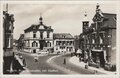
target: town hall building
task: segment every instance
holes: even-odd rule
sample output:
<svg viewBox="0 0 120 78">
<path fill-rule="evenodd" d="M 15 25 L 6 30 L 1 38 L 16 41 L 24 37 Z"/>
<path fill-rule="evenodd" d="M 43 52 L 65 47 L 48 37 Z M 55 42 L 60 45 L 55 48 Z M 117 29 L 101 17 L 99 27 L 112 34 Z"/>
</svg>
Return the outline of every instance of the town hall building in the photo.
<svg viewBox="0 0 120 78">
<path fill-rule="evenodd" d="M 36 53 L 46 49 L 47 50 L 51 50 L 49 49 L 53 48 L 53 28 L 52 30 L 51 26 L 47 26 L 43 23 L 43 19 L 42 16 L 38 19 L 40 20 L 39 24 L 34 24 L 32 25 L 28 28 L 24 30 L 24 51 L 31 52 L 32 53 Z"/>
</svg>

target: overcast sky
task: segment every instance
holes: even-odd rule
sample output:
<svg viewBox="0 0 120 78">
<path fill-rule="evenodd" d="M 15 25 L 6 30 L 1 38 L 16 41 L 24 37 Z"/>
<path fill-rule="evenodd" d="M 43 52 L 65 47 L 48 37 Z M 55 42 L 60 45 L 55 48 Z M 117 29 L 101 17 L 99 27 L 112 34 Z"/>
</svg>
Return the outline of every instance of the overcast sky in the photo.
<svg viewBox="0 0 120 78">
<path fill-rule="evenodd" d="M 84 15 L 85 11 L 86 11 L 88 15 L 87 19 L 91 21 L 95 13 L 96 5 L 98 3 L 93 3 L 95 4 L 9 4 L 9 13 L 14 14 L 15 21 L 14 24 L 15 29 L 14 30 L 14 38 L 17 39 L 19 38 L 20 34 L 23 34 L 25 29 L 29 27 L 33 24 L 38 24 L 39 22 L 40 13 L 43 17 L 43 21 L 45 25 L 50 26 L 54 29 L 54 33 L 70 33 L 74 36 L 75 35 L 79 35 L 82 31 L 82 20 L 84 20 Z M 116 4 L 112 4 L 110 3 L 102 4 L 101 2 L 100 7 L 100 9 L 105 13 L 117 13 L 116 8 Z M 5 5 L 3 6 L 4 10 L 5 10 Z M 113 5 L 115 6 L 112 6 Z"/>
</svg>

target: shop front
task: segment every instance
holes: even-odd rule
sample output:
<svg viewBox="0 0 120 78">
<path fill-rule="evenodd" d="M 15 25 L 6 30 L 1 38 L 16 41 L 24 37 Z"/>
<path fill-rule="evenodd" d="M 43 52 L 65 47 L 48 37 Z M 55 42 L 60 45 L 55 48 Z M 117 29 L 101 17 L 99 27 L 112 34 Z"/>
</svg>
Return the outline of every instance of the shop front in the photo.
<svg viewBox="0 0 120 78">
<path fill-rule="evenodd" d="M 90 62 L 92 66 L 93 64 L 98 67 L 104 67 L 105 65 L 105 56 L 106 58 L 105 53 L 103 50 L 91 50 L 91 56 L 90 54 L 91 57 Z"/>
</svg>

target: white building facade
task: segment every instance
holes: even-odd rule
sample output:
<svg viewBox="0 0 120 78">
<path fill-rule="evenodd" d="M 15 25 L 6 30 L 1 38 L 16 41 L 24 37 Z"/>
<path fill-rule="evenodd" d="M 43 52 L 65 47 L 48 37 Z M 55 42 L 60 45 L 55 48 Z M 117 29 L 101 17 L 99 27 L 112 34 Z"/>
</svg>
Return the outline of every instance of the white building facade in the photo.
<svg viewBox="0 0 120 78">
<path fill-rule="evenodd" d="M 54 53 L 58 54 L 58 53 L 62 54 L 63 53 L 71 53 L 75 51 L 74 46 L 74 39 L 71 34 L 67 33 L 55 33 L 53 34 L 54 44 Z"/>
<path fill-rule="evenodd" d="M 41 17 L 39 18 L 40 22 L 38 25 L 32 25 L 28 28 L 24 30 L 24 51 L 34 53 L 41 52 L 43 50 L 51 50 L 53 47 L 53 28 L 52 30 L 51 26 L 48 26 L 44 25 L 42 20 L 44 19 Z"/>
</svg>

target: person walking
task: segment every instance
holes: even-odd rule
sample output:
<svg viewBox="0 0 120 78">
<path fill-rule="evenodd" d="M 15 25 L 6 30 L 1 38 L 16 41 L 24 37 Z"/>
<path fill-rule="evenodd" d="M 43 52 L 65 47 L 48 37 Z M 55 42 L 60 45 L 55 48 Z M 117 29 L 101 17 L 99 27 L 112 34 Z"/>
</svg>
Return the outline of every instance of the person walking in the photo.
<svg viewBox="0 0 120 78">
<path fill-rule="evenodd" d="M 25 67 L 26 66 L 26 62 L 24 57 L 23 62 L 23 66 Z"/>
<path fill-rule="evenodd" d="M 63 64 L 66 64 L 66 59 L 64 57 L 64 61 Z"/>
<path fill-rule="evenodd" d="M 34 58 L 35 62 L 38 62 L 38 56 L 35 56 Z"/>
</svg>

